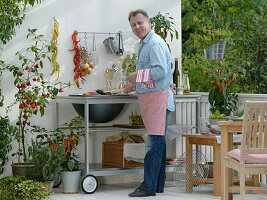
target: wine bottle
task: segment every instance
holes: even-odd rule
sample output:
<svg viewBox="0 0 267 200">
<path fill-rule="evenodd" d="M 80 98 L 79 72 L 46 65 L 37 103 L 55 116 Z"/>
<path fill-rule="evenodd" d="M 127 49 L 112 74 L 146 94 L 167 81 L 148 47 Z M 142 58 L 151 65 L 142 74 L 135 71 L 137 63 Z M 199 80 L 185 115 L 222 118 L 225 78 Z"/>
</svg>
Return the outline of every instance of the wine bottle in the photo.
<svg viewBox="0 0 267 200">
<path fill-rule="evenodd" d="M 175 68 L 173 74 L 173 83 L 175 84 L 176 88 L 175 89 L 177 95 L 177 88 L 180 87 L 180 75 L 178 67 L 178 58 L 175 58 Z"/>
</svg>

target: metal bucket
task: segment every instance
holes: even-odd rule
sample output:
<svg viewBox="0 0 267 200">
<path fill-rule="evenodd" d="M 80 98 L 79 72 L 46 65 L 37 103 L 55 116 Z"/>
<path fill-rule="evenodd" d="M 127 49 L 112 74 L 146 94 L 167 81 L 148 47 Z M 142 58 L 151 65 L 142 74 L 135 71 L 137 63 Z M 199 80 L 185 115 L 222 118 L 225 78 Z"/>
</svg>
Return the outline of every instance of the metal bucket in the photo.
<svg viewBox="0 0 267 200">
<path fill-rule="evenodd" d="M 223 59 L 225 50 L 226 42 L 225 40 L 222 40 L 212 45 L 205 49 L 204 50 L 205 58 L 208 59 Z"/>
</svg>

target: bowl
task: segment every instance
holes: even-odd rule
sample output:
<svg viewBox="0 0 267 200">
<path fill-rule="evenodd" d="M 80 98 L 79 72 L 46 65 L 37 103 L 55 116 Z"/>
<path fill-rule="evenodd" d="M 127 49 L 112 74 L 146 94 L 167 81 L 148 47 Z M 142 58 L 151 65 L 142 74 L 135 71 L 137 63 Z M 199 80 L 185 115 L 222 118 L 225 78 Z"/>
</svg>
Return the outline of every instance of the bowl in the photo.
<svg viewBox="0 0 267 200">
<path fill-rule="evenodd" d="M 116 118 L 121 112 L 125 105 L 124 103 L 119 103 L 121 104 L 89 104 L 89 122 L 94 123 L 105 123 L 110 121 Z M 76 104 L 74 103 L 72 104 L 75 110 L 80 116 L 84 117 L 84 104 Z"/>
<path fill-rule="evenodd" d="M 222 121 L 228 121 L 228 119 L 227 118 L 223 119 L 213 119 L 209 118 L 209 121 L 211 125 L 217 125 L 217 122 Z"/>
</svg>

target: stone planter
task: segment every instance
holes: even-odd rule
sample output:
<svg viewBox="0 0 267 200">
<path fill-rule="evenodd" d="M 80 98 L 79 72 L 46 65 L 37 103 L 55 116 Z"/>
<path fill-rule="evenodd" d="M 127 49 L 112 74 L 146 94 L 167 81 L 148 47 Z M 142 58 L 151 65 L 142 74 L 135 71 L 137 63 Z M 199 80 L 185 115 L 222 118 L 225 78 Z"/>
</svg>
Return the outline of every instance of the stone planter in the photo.
<svg viewBox="0 0 267 200">
<path fill-rule="evenodd" d="M 60 173 L 61 177 L 62 185 L 63 189 L 63 193 L 70 194 L 78 193 L 79 189 L 80 181 L 81 172 L 80 170 L 78 171 L 71 171 L 73 172 L 67 171 L 63 171 Z"/>
<path fill-rule="evenodd" d="M 26 174 L 27 167 L 28 168 L 33 167 L 33 164 L 29 163 L 13 163 L 11 164 L 13 176 L 25 176 Z"/>
</svg>

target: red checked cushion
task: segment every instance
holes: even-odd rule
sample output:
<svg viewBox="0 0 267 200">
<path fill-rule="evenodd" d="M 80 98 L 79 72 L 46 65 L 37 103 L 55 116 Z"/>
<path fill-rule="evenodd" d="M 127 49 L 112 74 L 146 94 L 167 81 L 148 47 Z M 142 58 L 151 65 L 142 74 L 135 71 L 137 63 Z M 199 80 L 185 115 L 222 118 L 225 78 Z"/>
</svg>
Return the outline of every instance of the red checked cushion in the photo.
<svg viewBox="0 0 267 200">
<path fill-rule="evenodd" d="M 248 164 L 267 164 L 267 154 L 248 154 L 244 156 L 245 160 L 245 163 Z M 240 149 L 235 149 L 231 150 L 231 151 L 227 153 L 228 156 L 240 161 Z"/>
</svg>

